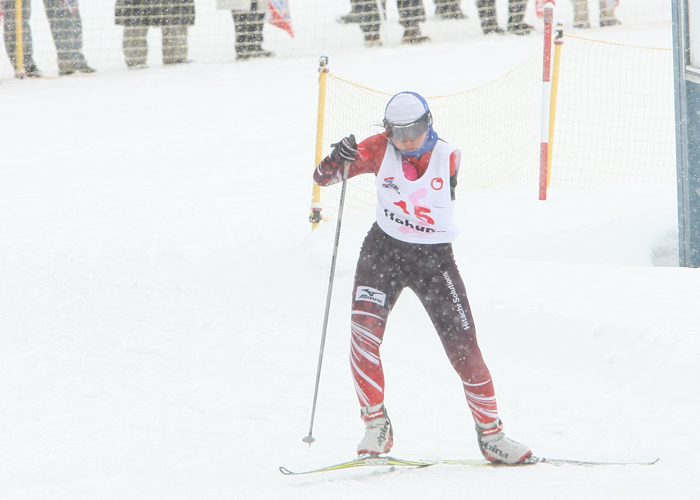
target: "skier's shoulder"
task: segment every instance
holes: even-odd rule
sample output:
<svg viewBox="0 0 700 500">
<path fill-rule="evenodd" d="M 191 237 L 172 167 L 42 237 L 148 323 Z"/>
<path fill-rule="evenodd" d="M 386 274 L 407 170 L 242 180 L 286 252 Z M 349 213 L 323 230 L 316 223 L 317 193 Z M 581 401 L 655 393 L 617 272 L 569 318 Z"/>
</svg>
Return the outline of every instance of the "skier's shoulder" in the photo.
<svg viewBox="0 0 700 500">
<path fill-rule="evenodd" d="M 440 137 L 436 143 L 433 149 L 440 148 L 444 151 L 449 152 L 455 151 L 459 151 L 459 149 L 444 139 Z"/>
<path fill-rule="evenodd" d="M 358 150 L 362 149 L 369 153 L 373 156 L 383 156 L 386 150 L 388 143 L 388 139 L 385 131 L 381 133 L 375 134 L 368 137 L 359 143 Z"/>
<path fill-rule="evenodd" d="M 450 144 L 446 141 L 444 139 L 440 138 L 436 144 L 434 149 L 439 147 L 444 149 L 445 151 L 449 153 L 450 169 L 450 176 L 454 176 L 458 172 L 461 159 L 461 151 L 456 147 Z"/>
<path fill-rule="evenodd" d="M 450 176 L 454 176 L 458 173 L 461 160 L 461 152 L 459 149 L 455 148 L 450 155 Z"/>
<path fill-rule="evenodd" d="M 384 157 L 388 144 L 388 140 L 385 132 L 370 136 L 359 143 L 358 148 L 357 155 L 354 166 L 360 171 L 365 172 L 372 172 L 377 173 Z"/>
</svg>

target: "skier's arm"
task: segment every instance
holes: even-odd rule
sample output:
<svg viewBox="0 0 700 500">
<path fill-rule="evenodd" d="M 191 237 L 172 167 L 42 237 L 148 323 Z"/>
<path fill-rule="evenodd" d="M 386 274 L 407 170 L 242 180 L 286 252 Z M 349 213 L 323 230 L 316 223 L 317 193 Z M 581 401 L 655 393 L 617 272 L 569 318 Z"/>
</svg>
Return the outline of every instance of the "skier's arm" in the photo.
<svg viewBox="0 0 700 500">
<path fill-rule="evenodd" d="M 455 149 L 450 156 L 450 180 L 451 198 L 454 202 L 455 198 L 455 192 L 457 184 L 457 180 L 459 169 L 460 162 L 461 158 L 461 153 L 459 149 Z"/>
<path fill-rule="evenodd" d="M 386 149 L 387 143 L 386 135 L 382 133 L 370 137 L 361 142 L 357 147 L 357 152 L 354 160 L 350 165 L 348 177 L 351 178 L 364 173 L 377 173 L 381 164 Z M 322 160 L 315 170 L 313 178 L 315 183 L 321 186 L 329 186 L 342 181 L 344 161 L 341 157 L 331 154 Z"/>
</svg>

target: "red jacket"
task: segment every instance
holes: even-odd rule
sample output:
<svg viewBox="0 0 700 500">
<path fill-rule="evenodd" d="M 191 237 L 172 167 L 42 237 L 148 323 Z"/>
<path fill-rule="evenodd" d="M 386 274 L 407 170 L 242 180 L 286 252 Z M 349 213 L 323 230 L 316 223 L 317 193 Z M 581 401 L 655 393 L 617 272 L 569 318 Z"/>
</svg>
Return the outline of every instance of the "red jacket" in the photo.
<svg viewBox="0 0 700 500">
<path fill-rule="evenodd" d="M 388 142 L 385 132 L 368 137 L 358 145 L 356 158 L 349 167 L 349 178 L 366 173 L 377 174 L 384 158 Z M 334 159 L 329 155 L 321 161 L 314 173 L 313 179 L 319 186 L 329 186 L 342 181 L 343 169 L 343 161 Z M 418 179 L 424 174 L 430 161 L 432 150 L 419 157 L 412 157 L 402 156 L 403 161 L 411 163 L 415 167 Z M 454 150 L 450 157 L 450 180 L 452 199 L 455 199 L 454 192 L 457 183 L 457 177 L 461 155 L 460 150 Z"/>
</svg>

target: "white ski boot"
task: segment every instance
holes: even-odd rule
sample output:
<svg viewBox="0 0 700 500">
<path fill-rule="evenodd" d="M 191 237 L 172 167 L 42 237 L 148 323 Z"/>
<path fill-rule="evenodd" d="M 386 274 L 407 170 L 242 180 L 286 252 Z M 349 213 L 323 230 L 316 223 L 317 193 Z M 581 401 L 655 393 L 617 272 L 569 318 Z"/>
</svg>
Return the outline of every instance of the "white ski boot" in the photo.
<svg viewBox="0 0 700 500">
<path fill-rule="evenodd" d="M 357 450 L 358 455 L 377 455 L 389 452 L 393 445 L 393 430 L 390 421 L 383 403 L 374 406 L 361 408 L 361 417 L 364 421 L 365 425 L 365 436 L 359 444 Z"/>
<path fill-rule="evenodd" d="M 510 464 L 525 463 L 532 454 L 530 448 L 525 445 L 512 440 L 504 435 L 502 423 L 499 418 L 489 424 L 483 424 L 476 422 L 476 429 L 481 452 L 486 459 L 491 462 Z"/>
</svg>

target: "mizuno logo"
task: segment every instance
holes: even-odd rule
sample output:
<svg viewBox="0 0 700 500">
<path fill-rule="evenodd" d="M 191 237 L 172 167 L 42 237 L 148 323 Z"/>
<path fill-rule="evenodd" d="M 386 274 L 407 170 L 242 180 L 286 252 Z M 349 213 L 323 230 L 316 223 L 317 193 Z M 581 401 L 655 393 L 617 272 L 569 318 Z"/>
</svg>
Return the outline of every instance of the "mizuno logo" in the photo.
<svg viewBox="0 0 700 500">
<path fill-rule="evenodd" d="M 375 303 L 381 306 L 384 306 L 386 298 L 386 294 L 385 293 L 373 288 L 365 286 L 359 286 L 357 289 L 355 299 L 357 301 L 367 301 Z"/>
</svg>

